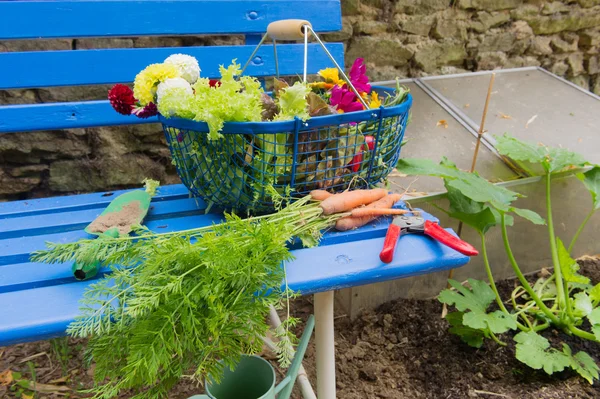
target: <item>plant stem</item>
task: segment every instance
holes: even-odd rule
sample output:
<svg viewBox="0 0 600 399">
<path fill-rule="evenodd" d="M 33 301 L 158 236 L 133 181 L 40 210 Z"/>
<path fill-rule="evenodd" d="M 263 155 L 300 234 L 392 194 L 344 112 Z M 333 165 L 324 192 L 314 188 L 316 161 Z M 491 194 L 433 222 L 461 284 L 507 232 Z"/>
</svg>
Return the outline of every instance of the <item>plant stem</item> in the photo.
<svg viewBox="0 0 600 399">
<path fill-rule="evenodd" d="M 581 224 L 578 229 L 570 243 L 568 248 L 568 252 L 571 253 L 576 242 L 580 235 L 591 218 L 595 212 L 596 210 L 593 208 L 587 215 L 586 217 Z"/>
<path fill-rule="evenodd" d="M 490 338 L 498 344 L 502 346 L 507 346 L 507 344 L 506 343 L 499 340 L 494 333 L 490 331 Z"/>
<path fill-rule="evenodd" d="M 594 334 L 584 331 L 578 328 L 573 325 L 569 325 L 568 328 L 570 332 L 579 337 L 585 339 L 592 341 L 596 341 Z"/>
<path fill-rule="evenodd" d="M 488 279 L 490 286 L 493 291 L 495 295 L 496 301 L 499 307 L 503 313 L 510 317 L 514 317 L 508 311 L 505 306 L 496 287 L 488 257 L 485 238 L 485 233 L 479 232 L 481 239 L 481 244 L 483 259 Z M 515 320 L 517 325 L 520 330 L 525 331 L 530 330 L 525 326 L 518 322 L 518 320 Z"/>
<path fill-rule="evenodd" d="M 559 326 L 563 324 L 561 322 L 540 299 L 531 287 L 520 269 L 515 259 L 508 239 L 505 214 L 506 213 L 502 212 L 501 222 L 503 243 L 511 265 L 515 274 L 523 287 L 543 312 L 554 324 Z"/>
<path fill-rule="evenodd" d="M 547 221 L 552 259 L 554 267 L 554 273 L 556 277 L 557 299 L 559 309 L 564 309 L 565 303 L 566 302 L 565 297 L 564 285 L 559 261 L 552 215 L 551 198 L 551 173 L 546 173 L 546 197 Z"/>
</svg>

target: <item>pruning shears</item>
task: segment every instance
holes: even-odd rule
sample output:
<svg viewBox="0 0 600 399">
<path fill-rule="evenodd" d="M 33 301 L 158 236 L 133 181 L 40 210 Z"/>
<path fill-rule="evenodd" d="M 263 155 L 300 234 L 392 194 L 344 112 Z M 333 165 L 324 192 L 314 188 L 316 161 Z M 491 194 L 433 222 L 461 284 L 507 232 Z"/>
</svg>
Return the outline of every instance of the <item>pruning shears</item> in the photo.
<svg viewBox="0 0 600 399">
<path fill-rule="evenodd" d="M 400 215 L 394 218 L 387 231 L 383 248 L 380 254 L 381 261 L 385 263 L 389 263 L 393 260 L 396 244 L 401 235 L 407 233 L 412 233 L 425 234 L 445 245 L 467 256 L 474 256 L 478 255 L 478 250 L 470 244 L 451 234 L 442 228 L 438 223 L 427 220 L 421 217 L 415 216 Z"/>
</svg>

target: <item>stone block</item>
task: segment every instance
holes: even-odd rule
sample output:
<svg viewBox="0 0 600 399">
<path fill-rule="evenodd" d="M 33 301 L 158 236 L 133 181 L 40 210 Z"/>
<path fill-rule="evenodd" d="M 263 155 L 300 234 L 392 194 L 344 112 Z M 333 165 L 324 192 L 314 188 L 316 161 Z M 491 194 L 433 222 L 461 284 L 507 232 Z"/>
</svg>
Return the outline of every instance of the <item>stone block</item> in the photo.
<svg viewBox="0 0 600 399">
<path fill-rule="evenodd" d="M 0 195 L 12 195 L 27 192 L 37 187 L 41 182 L 41 177 L 22 177 L 16 178 L 11 176 L 7 173 L 4 170 L 0 169 Z"/>
<path fill-rule="evenodd" d="M 30 89 L 26 89 L 22 90 L 0 90 L 0 104 L 29 104 L 36 103 L 37 99 L 36 92 Z"/>
<path fill-rule="evenodd" d="M 525 16 L 523 19 L 527 21 L 532 28 L 535 34 L 552 34 L 567 31 L 577 31 L 583 29 L 594 27 L 600 25 L 600 7 L 576 10 L 566 14 L 561 14 L 550 16 L 537 15 L 531 16 Z"/>
<path fill-rule="evenodd" d="M 592 47 L 600 45 L 600 27 L 595 29 L 590 29 L 579 32 L 579 45 L 586 48 Z"/>
<path fill-rule="evenodd" d="M 567 71 L 568 71 L 569 67 L 565 62 L 561 61 L 553 63 L 550 69 L 551 72 L 559 76 L 563 76 L 566 75 Z"/>
<path fill-rule="evenodd" d="M 374 35 L 387 32 L 386 31 L 390 28 L 389 24 L 385 22 L 367 20 L 361 21 L 356 23 L 354 30 L 358 33 L 369 35 Z"/>
<path fill-rule="evenodd" d="M 597 75 L 594 80 L 594 83 L 591 89 L 592 92 L 598 95 L 600 95 L 600 75 Z"/>
<path fill-rule="evenodd" d="M 516 40 L 516 36 L 513 32 L 497 30 L 493 30 L 489 32 L 489 34 L 485 35 L 479 48 L 479 52 L 496 52 L 494 51 L 510 52 L 514 48 Z"/>
<path fill-rule="evenodd" d="M 49 169 L 49 166 L 45 164 L 39 164 L 37 165 L 29 165 L 11 168 L 7 170 L 9 174 L 14 177 L 40 177 L 43 172 Z"/>
<path fill-rule="evenodd" d="M 476 58 L 477 66 L 477 70 L 491 70 L 499 68 L 504 67 L 508 61 L 508 56 L 503 52 L 498 51 L 494 52 L 482 52 L 478 54 Z"/>
<path fill-rule="evenodd" d="M 536 58 L 531 56 L 516 56 L 512 57 L 509 57 L 503 68 L 516 68 L 532 66 L 539 66 L 541 65 L 540 61 Z"/>
<path fill-rule="evenodd" d="M 512 32 L 517 40 L 532 38 L 534 35 L 532 28 L 524 21 L 514 21 L 510 27 L 509 32 Z"/>
<path fill-rule="evenodd" d="M 492 12 L 482 11 L 477 12 L 477 19 L 470 21 L 469 27 L 479 33 L 484 33 L 491 28 L 496 27 L 510 21 L 510 13 L 506 11 Z"/>
<path fill-rule="evenodd" d="M 122 127 L 100 127 L 87 129 L 89 135 L 93 146 L 93 152 L 95 156 L 113 156 L 126 154 L 138 151 L 140 148 L 140 141 L 133 135 L 129 129 Z"/>
<path fill-rule="evenodd" d="M 578 86 L 582 87 L 586 90 L 590 90 L 590 79 L 588 75 L 580 75 L 573 77 L 569 78 L 570 81 Z"/>
<path fill-rule="evenodd" d="M 566 5 L 565 4 L 558 1 L 553 1 L 555 2 L 551 2 L 545 3 L 542 9 L 542 14 L 546 15 L 550 15 L 558 13 L 566 13 L 570 12 L 570 8 Z"/>
<path fill-rule="evenodd" d="M 97 49 L 120 48 L 130 48 L 134 47 L 132 38 L 83 38 L 81 39 L 75 39 L 75 47 L 78 49 Z"/>
<path fill-rule="evenodd" d="M 493 11 L 509 9 L 513 9 L 517 7 L 521 4 L 521 0 L 458 0 L 458 7 L 465 9 L 473 9 L 489 11 Z"/>
<path fill-rule="evenodd" d="M 539 7 L 532 4 L 524 4 L 513 10 L 511 10 L 511 18 L 514 20 L 527 20 L 534 17 L 539 15 L 540 11 Z"/>
<path fill-rule="evenodd" d="M 582 7 L 587 8 L 593 7 L 599 5 L 600 5 L 600 0 L 577 0 L 577 1 Z"/>
<path fill-rule="evenodd" d="M 38 89 L 37 92 L 41 102 L 69 102 L 76 101 L 99 100 L 106 100 L 108 92 L 112 85 L 93 85 L 89 86 L 77 86 L 57 87 Z"/>
<path fill-rule="evenodd" d="M 435 38 L 440 39 L 456 39 L 464 41 L 467 37 L 466 24 L 462 21 L 458 20 L 446 19 L 438 19 L 432 33 Z"/>
<path fill-rule="evenodd" d="M 543 55 L 549 55 L 553 53 L 552 46 L 551 48 L 550 43 L 552 38 L 547 36 L 537 36 L 532 39 L 530 45 L 528 49 L 528 53 L 538 56 Z"/>
<path fill-rule="evenodd" d="M 418 48 L 415 54 L 415 59 L 416 65 L 423 69 L 426 73 L 432 73 L 440 66 L 448 65 L 461 66 L 467 57 L 467 53 L 463 43 L 447 42 L 430 42 L 425 44 Z"/>
<path fill-rule="evenodd" d="M 432 16 L 409 16 L 401 14 L 397 14 L 395 17 L 395 20 L 400 30 L 407 33 L 423 36 L 428 36 L 436 19 Z"/>
<path fill-rule="evenodd" d="M 585 69 L 583 63 L 584 58 L 582 53 L 572 53 L 567 58 L 567 64 L 569 67 L 569 74 L 572 76 L 578 76 L 584 73 Z"/>
<path fill-rule="evenodd" d="M 51 160 L 63 158 L 80 158 L 91 153 L 91 148 L 85 135 L 74 134 L 72 129 L 71 131 L 46 131 L 4 134 L 0 135 L 0 154 L 6 161 L 21 164 L 39 163 L 41 159 Z"/>
<path fill-rule="evenodd" d="M 342 15 L 356 15 L 360 14 L 360 6 L 361 4 L 360 0 L 342 0 L 341 5 Z"/>
<path fill-rule="evenodd" d="M 145 36 L 143 37 L 138 37 L 133 39 L 133 47 L 138 48 L 144 48 L 167 47 L 182 47 L 184 42 L 182 37 L 153 36 Z"/>
<path fill-rule="evenodd" d="M 398 0 L 396 3 L 395 8 L 397 12 L 407 14 L 429 14 L 436 11 L 441 11 L 446 9 L 450 6 L 451 0 Z"/>
<path fill-rule="evenodd" d="M 37 39 L 35 40 L 22 40 L 0 41 L 0 52 L 17 52 L 36 51 L 59 50 L 72 50 L 73 39 Z"/>
<path fill-rule="evenodd" d="M 590 75 L 599 74 L 600 74 L 600 56 L 591 56 L 587 61 L 587 71 Z"/>
<path fill-rule="evenodd" d="M 379 36 L 360 36 L 351 41 L 346 56 L 346 60 L 351 63 L 358 57 L 363 57 L 365 61 L 380 66 L 389 65 L 399 67 L 406 65 L 413 55 L 414 51 L 405 45 L 395 37 L 390 35 L 383 35 Z"/>
<path fill-rule="evenodd" d="M 51 190 L 59 192 L 88 192 L 114 188 L 140 186 L 143 179 L 150 178 L 162 181 L 165 176 L 165 168 L 144 154 L 127 154 L 119 157 L 107 157 L 94 160 L 78 160 L 58 161 L 50 164 L 50 171 L 49 186 Z"/>
<path fill-rule="evenodd" d="M 556 53 L 569 53 L 575 51 L 577 51 L 578 47 L 578 42 L 577 40 L 570 42 L 568 42 L 564 40 L 559 37 L 553 37 L 550 44 Z"/>
<path fill-rule="evenodd" d="M 333 32 L 322 35 L 323 39 L 328 42 L 336 42 L 349 40 L 352 36 L 354 31 L 352 22 L 349 17 L 342 17 L 342 30 L 337 32 Z"/>
</svg>

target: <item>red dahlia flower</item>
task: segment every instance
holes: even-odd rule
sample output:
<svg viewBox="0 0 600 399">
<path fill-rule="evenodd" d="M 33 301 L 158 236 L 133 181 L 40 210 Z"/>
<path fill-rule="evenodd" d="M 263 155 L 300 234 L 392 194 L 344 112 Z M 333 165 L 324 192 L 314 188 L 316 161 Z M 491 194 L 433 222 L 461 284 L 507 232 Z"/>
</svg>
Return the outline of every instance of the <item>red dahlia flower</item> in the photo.
<svg viewBox="0 0 600 399">
<path fill-rule="evenodd" d="M 108 98 L 112 107 L 119 113 L 125 115 L 130 115 L 134 109 L 134 105 L 136 101 L 133 95 L 133 91 L 127 86 L 122 84 L 116 84 L 108 93 Z"/>
<path fill-rule="evenodd" d="M 144 119 L 154 116 L 158 114 L 158 110 L 156 105 L 154 103 L 150 102 L 144 107 L 138 107 L 132 112 L 138 117 Z"/>
<path fill-rule="evenodd" d="M 215 79 L 210 79 L 209 82 L 209 86 L 212 87 L 217 87 L 221 86 L 221 82 L 219 80 Z"/>
</svg>

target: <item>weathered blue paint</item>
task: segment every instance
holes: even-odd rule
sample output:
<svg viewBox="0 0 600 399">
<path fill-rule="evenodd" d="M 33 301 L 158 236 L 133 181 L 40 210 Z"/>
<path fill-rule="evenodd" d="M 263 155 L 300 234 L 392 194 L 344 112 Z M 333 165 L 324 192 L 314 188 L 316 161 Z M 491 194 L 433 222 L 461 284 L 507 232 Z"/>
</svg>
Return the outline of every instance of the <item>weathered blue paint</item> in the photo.
<svg viewBox="0 0 600 399">
<path fill-rule="evenodd" d="M 91 237 L 80 228 L 92 221 L 109 201 L 121 192 L 106 196 L 102 193 L 3 203 L 0 207 L 0 217 L 4 217 L 0 227 L 0 304 L 0 346 L 63 335 L 67 325 L 77 315 L 78 301 L 89 282 L 76 282 L 71 276 L 71 264 L 52 265 L 28 262 L 30 252 L 45 248 L 45 242 L 72 242 L 82 238 Z M 400 278 L 457 267 L 467 262 L 468 258 L 424 236 L 408 235 L 398 242 L 397 254 L 391 264 L 382 264 L 378 257 L 390 219 L 383 219 L 362 228 L 348 232 L 326 232 L 321 246 L 317 248 L 292 250 L 296 259 L 286 265 L 289 287 L 306 294 Z M 146 224 L 152 230 L 158 232 L 176 231 L 218 223 L 222 219 L 220 214 L 204 214 L 206 206 L 203 202 L 185 197 L 186 189 L 180 185 L 160 187 L 160 193 L 153 200 Z M 24 211 L 23 217 L 17 214 Z"/>
<path fill-rule="evenodd" d="M 270 22 L 281 19 L 297 18 L 309 20 L 317 32 L 341 30 L 341 9 L 339 0 L 187 0 L 183 1 L 171 0 L 146 0 L 130 1 L 80 0 L 78 1 L 0 1 L 0 13 L 2 20 L 0 27 L 0 39 L 19 39 L 128 36 L 167 35 L 224 34 L 264 33 Z"/>
</svg>

